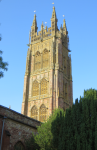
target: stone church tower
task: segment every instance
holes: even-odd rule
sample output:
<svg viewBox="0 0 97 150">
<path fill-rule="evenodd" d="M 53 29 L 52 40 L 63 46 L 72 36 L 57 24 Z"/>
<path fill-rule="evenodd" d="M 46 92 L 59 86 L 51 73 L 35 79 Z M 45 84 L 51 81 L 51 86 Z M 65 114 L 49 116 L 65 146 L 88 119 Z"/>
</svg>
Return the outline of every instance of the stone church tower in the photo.
<svg viewBox="0 0 97 150">
<path fill-rule="evenodd" d="M 43 122 L 44 118 L 46 121 L 47 119 L 51 114 L 54 109 L 59 107 L 59 106 L 65 110 L 71 106 L 72 106 L 73 102 L 72 82 L 71 59 L 71 54 L 67 54 L 71 51 L 68 48 L 69 39 L 68 36 L 68 31 L 67 31 L 65 19 L 63 21 L 63 28 L 61 24 L 60 30 L 58 29 L 57 24 L 58 20 L 56 16 L 55 7 L 53 7 L 53 9 L 51 21 L 51 26 L 50 28 L 44 27 L 43 22 L 41 26 L 41 31 L 37 32 L 38 27 L 37 26 L 36 15 L 34 15 L 34 19 L 32 24 L 31 29 L 30 37 L 31 39 L 28 45 L 29 46 L 27 54 L 26 67 L 25 75 L 24 80 L 24 86 L 23 97 L 22 108 L 21 113 L 25 115 Z"/>
</svg>

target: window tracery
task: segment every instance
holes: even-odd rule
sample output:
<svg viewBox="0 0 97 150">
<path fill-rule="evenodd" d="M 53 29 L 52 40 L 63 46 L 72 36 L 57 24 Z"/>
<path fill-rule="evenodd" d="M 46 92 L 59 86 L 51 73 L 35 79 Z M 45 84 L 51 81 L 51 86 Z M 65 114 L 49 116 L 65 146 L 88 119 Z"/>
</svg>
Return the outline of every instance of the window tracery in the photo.
<svg viewBox="0 0 97 150">
<path fill-rule="evenodd" d="M 43 94 L 47 94 L 47 80 L 43 78 L 41 82 L 41 96 Z"/>
<path fill-rule="evenodd" d="M 39 51 L 37 51 L 35 55 L 35 70 L 41 69 L 41 55 Z"/>
<path fill-rule="evenodd" d="M 36 119 L 34 120 L 38 120 L 38 110 L 36 106 L 34 105 L 31 110 L 31 118 Z"/>
<path fill-rule="evenodd" d="M 46 48 L 43 52 L 43 68 L 48 67 L 49 63 L 49 52 Z"/>
<path fill-rule="evenodd" d="M 32 96 L 36 96 L 39 95 L 39 85 L 38 81 L 35 80 L 33 83 L 32 90 Z"/>
<path fill-rule="evenodd" d="M 47 110 L 45 105 L 43 103 L 40 108 L 40 110 L 39 121 L 44 122 L 42 121 L 46 120 L 47 114 Z"/>
</svg>

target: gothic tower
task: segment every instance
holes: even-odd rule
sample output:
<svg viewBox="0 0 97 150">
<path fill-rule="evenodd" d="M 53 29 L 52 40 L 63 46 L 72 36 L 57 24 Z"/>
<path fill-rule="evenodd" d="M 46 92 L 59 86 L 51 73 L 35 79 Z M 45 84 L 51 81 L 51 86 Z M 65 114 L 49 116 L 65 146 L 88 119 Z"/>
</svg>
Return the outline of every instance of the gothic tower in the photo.
<svg viewBox="0 0 97 150">
<path fill-rule="evenodd" d="M 25 75 L 24 80 L 24 86 L 23 97 L 22 108 L 21 113 L 27 116 L 31 117 L 40 121 L 43 122 L 44 118 L 46 121 L 47 119 L 51 114 L 54 109 L 59 107 L 59 106 L 65 110 L 71 106 L 72 106 L 73 102 L 72 82 L 71 57 L 72 56 L 68 53 L 71 52 L 68 47 L 69 42 L 68 31 L 67 31 L 65 19 L 63 21 L 63 28 L 61 24 L 60 31 L 57 26 L 57 22 L 58 20 L 56 16 L 55 7 L 53 7 L 53 11 L 51 21 L 51 26 L 50 28 L 44 27 L 43 22 L 41 26 L 41 32 L 40 30 L 37 34 L 37 28 L 36 15 L 34 15 L 34 19 L 31 28 L 31 32 L 30 34 L 31 40 L 28 45 L 29 46 L 27 54 L 26 67 Z"/>
</svg>

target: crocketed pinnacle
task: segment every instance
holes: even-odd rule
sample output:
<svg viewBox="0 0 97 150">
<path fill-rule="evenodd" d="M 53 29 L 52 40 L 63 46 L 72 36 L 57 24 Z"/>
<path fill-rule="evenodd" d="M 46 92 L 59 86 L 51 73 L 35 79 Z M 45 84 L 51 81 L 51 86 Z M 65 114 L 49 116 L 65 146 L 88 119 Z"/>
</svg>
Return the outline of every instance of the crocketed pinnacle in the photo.
<svg viewBox="0 0 97 150">
<path fill-rule="evenodd" d="M 37 26 L 36 17 L 36 13 L 34 16 L 33 22 L 33 26 Z"/>
<path fill-rule="evenodd" d="M 56 16 L 55 7 L 53 6 L 52 18 L 56 18 Z"/>
<path fill-rule="evenodd" d="M 43 22 L 42 20 L 41 30 L 43 30 L 44 27 Z"/>
<path fill-rule="evenodd" d="M 65 18 L 63 21 L 63 28 L 66 28 Z"/>
</svg>

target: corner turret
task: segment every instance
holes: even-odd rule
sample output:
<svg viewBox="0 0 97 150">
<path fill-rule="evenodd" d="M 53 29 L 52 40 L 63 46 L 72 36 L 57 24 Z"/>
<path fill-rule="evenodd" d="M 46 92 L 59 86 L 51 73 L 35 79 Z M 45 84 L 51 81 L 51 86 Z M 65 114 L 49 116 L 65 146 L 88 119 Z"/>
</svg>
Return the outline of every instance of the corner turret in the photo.
<svg viewBox="0 0 97 150">
<path fill-rule="evenodd" d="M 53 35 L 55 36 L 57 29 L 57 22 L 58 20 L 56 16 L 55 7 L 53 7 L 53 11 L 51 20 L 51 24 L 52 34 Z"/>
<path fill-rule="evenodd" d="M 41 42 L 43 39 L 43 32 L 44 26 L 42 21 L 41 30 Z"/>
<path fill-rule="evenodd" d="M 31 28 L 32 30 L 32 34 L 36 33 L 38 28 L 37 26 L 36 15 L 35 13 L 33 21 Z"/>
<path fill-rule="evenodd" d="M 68 33 L 66 26 L 66 23 L 64 18 L 63 23 L 63 34 L 67 35 Z"/>
</svg>

